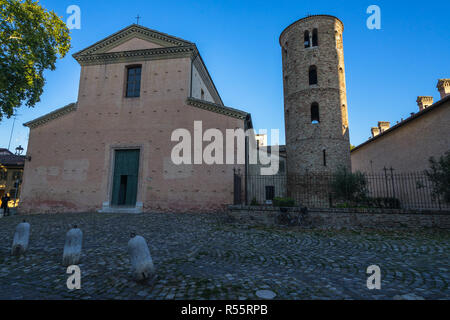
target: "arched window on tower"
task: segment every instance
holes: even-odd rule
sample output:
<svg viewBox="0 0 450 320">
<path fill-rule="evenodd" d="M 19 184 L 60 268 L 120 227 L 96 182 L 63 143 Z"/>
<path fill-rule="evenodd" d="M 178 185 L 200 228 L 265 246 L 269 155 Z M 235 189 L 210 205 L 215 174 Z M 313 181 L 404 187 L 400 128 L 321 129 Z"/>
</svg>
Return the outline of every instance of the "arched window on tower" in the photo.
<svg viewBox="0 0 450 320">
<path fill-rule="evenodd" d="M 311 104 L 311 122 L 312 124 L 316 124 L 320 123 L 320 117 L 319 108 L 319 104 L 315 102 Z"/>
<path fill-rule="evenodd" d="M 310 66 L 309 71 L 309 85 L 316 85 L 318 84 L 317 73 L 317 67 L 315 66 Z"/>
<path fill-rule="evenodd" d="M 310 46 L 310 35 L 308 30 L 306 30 L 304 34 L 304 44 L 305 48 L 311 47 Z"/>
<path fill-rule="evenodd" d="M 312 46 L 314 47 L 318 46 L 318 30 L 316 27 L 314 30 L 313 28 L 312 39 Z"/>
</svg>

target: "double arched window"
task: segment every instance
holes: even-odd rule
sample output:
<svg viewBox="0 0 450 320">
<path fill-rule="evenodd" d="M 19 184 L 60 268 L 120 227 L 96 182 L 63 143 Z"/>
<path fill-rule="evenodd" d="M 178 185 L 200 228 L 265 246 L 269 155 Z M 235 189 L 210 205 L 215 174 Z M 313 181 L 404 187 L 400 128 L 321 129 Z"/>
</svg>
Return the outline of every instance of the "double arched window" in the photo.
<svg viewBox="0 0 450 320">
<path fill-rule="evenodd" d="M 316 27 L 314 30 L 313 28 L 312 39 L 312 46 L 314 47 L 318 46 L 318 30 Z"/>
<path fill-rule="evenodd" d="M 313 102 L 311 106 L 311 122 L 312 124 L 316 124 L 320 123 L 320 116 L 319 109 L 319 105 L 317 102 Z"/>
<path fill-rule="evenodd" d="M 318 84 L 317 71 L 317 67 L 313 65 L 314 66 L 310 66 L 309 71 L 309 85 L 316 85 Z"/>
<path fill-rule="evenodd" d="M 308 30 L 306 30 L 304 34 L 304 44 L 305 48 L 311 47 L 310 46 L 310 35 Z"/>
<path fill-rule="evenodd" d="M 314 47 L 318 46 L 319 42 L 318 35 L 318 29 L 316 28 L 314 28 L 312 32 L 312 36 L 310 36 L 310 33 L 307 29 L 304 33 L 304 46 L 305 48 Z"/>
</svg>

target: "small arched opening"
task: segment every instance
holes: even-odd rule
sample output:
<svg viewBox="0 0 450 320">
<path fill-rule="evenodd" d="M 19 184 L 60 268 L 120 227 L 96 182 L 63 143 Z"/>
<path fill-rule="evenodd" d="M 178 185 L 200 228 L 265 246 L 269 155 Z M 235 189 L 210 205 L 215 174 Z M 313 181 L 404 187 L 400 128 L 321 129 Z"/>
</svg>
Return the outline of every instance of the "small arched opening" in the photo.
<svg viewBox="0 0 450 320">
<path fill-rule="evenodd" d="M 320 117 L 319 108 L 319 104 L 315 102 L 311 104 L 311 122 L 312 124 L 316 124 L 320 123 Z"/>
<path fill-rule="evenodd" d="M 305 48 L 309 48 L 310 46 L 310 34 L 308 30 L 306 30 L 304 34 L 304 46 Z"/>
<path fill-rule="evenodd" d="M 314 30 L 313 28 L 312 39 L 312 46 L 314 47 L 318 46 L 318 30 L 316 27 Z"/>
<path fill-rule="evenodd" d="M 317 85 L 318 83 L 317 71 L 317 67 L 315 66 L 310 66 L 309 71 L 309 85 Z"/>
</svg>

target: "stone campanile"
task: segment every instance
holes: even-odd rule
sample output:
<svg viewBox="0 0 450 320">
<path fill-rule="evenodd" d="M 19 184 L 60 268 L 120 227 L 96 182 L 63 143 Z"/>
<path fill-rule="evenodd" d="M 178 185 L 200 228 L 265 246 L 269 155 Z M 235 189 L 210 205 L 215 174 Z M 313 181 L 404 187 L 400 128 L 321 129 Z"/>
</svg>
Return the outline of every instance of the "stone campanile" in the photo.
<svg viewBox="0 0 450 320">
<path fill-rule="evenodd" d="M 288 176 L 308 173 L 321 174 L 333 173 L 339 167 L 351 168 L 349 134 L 343 44 L 343 24 L 337 17 L 326 15 L 313 15 L 299 20 L 287 27 L 280 36 L 280 44 L 282 48 L 285 114 L 287 159 L 287 168 Z M 288 179 L 288 192 L 292 196 L 302 191 L 296 190 L 298 183 L 293 184 L 292 179 Z"/>
<path fill-rule="evenodd" d="M 280 43 L 282 47 L 285 107 L 286 137 L 288 164 L 288 172 L 295 174 L 310 172 L 333 172 L 340 166 L 350 169 L 350 151 L 344 58 L 342 36 L 344 27 L 342 22 L 335 17 L 326 15 L 315 15 L 306 17 L 292 24 L 283 31 L 280 38 Z"/>
</svg>

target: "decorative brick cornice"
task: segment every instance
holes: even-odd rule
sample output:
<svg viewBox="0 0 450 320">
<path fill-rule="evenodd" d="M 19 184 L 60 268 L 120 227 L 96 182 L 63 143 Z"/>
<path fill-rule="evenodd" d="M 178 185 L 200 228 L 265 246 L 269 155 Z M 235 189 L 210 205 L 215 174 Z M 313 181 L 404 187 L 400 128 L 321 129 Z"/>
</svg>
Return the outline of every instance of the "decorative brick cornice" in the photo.
<svg viewBox="0 0 450 320">
<path fill-rule="evenodd" d="M 24 124 L 23 125 L 30 128 L 35 128 L 45 124 L 50 121 L 63 116 L 76 110 L 77 108 L 77 103 L 72 103 L 62 108 L 56 110 L 50 113 L 31 121 Z"/>
<path fill-rule="evenodd" d="M 89 55 L 99 53 L 104 53 L 110 49 L 134 37 L 136 37 L 150 41 L 165 46 L 184 46 L 193 45 L 193 43 L 167 34 L 138 25 L 133 24 L 98 42 L 74 54 L 74 58 L 83 55 Z"/>
<path fill-rule="evenodd" d="M 184 57 L 192 57 L 197 51 L 195 45 L 190 45 L 186 46 L 173 47 L 149 49 L 118 52 L 104 53 L 85 55 L 73 56 L 81 65 L 91 65 L 113 63 L 127 62 L 152 60 L 166 59 Z"/>
<path fill-rule="evenodd" d="M 243 120 L 246 120 L 249 114 L 243 111 L 236 109 L 228 107 L 222 106 L 218 104 L 213 103 L 189 97 L 187 100 L 187 104 L 198 108 L 214 112 L 216 113 L 225 115 L 231 117 Z"/>
</svg>

